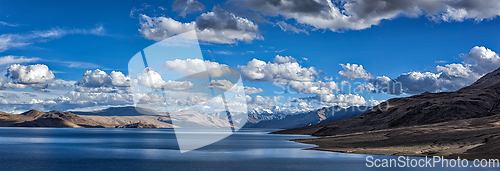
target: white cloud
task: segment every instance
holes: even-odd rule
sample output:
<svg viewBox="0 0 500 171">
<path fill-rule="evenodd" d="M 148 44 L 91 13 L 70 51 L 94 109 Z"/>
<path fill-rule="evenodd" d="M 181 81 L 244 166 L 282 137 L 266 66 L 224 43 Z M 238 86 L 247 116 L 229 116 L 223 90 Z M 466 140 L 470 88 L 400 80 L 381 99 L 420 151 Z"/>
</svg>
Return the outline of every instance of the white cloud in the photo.
<svg viewBox="0 0 500 171">
<path fill-rule="evenodd" d="M 28 85 L 26 84 L 21 84 L 10 82 L 8 82 L 4 84 L 3 87 L 3 88 L 18 89 L 24 89 L 28 87 Z"/>
<path fill-rule="evenodd" d="M 260 93 L 264 92 L 264 90 L 260 88 L 252 87 L 245 86 L 244 89 L 245 94 L 253 94 Z"/>
<path fill-rule="evenodd" d="M 344 80 L 340 82 L 340 85 L 349 85 L 350 83 L 348 81 Z"/>
<path fill-rule="evenodd" d="M 359 106 L 363 106 L 368 105 L 366 101 L 361 95 L 355 94 L 324 94 L 320 95 L 317 95 L 312 97 L 298 98 L 294 98 L 290 100 L 293 102 L 306 102 L 310 104 L 313 103 L 317 104 L 321 106 L 338 106 L 342 107 Z"/>
<path fill-rule="evenodd" d="M 76 83 L 76 81 L 67 80 L 57 79 L 55 80 L 51 81 L 53 82 L 48 83 L 48 87 L 53 87 L 55 88 L 60 87 L 69 88 L 73 87 Z"/>
<path fill-rule="evenodd" d="M 205 13 L 200 16 L 194 21 L 187 23 L 182 23 L 171 18 L 163 17 L 152 17 L 142 14 L 140 17 L 140 23 L 141 27 L 139 31 L 145 38 L 158 41 L 169 37 L 175 35 L 194 30 L 197 32 L 198 39 L 203 41 L 224 44 L 233 44 L 241 41 L 250 42 L 256 39 L 263 39 L 257 25 L 251 21 L 245 18 L 239 17 L 216 6 L 212 10 L 212 12 Z"/>
<path fill-rule="evenodd" d="M 125 76 L 122 72 L 112 71 L 110 75 L 111 80 L 111 84 L 114 86 L 121 87 L 129 87 L 131 83 L 130 82 L 130 78 L 129 76 Z"/>
<path fill-rule="evenodd" d="M 281 97 L 273 96 L 262 96 L 258 95 L 254 97 L 253 98 L 247 95 L 246 98 L 246 102 L 250 105 L 254 105 L 266 107 L 267 106 L 275 106 L 276 103 L 283 100 Z"/>
<path fill-rule="evenodd" d="M 18 64 L 13 64 L 6 70 L 7 74 L 6 75 L 8 79 L 6 80 L 0 76 L 0 89 L 10 88 L 11 89 L 25 89 L 29 87 L 33 88 L 36 91 L 45 92 L 49 92 L 48 88 L 62 88 L 60 87 L 71 88 L 76 83 L 75 81 L 56 79 L 53 73 L 47 66 L 42 64 L 30 65 L 25 66 Z"/>
<path fill-rule="evenodd" d="M 296 62 L 296 59 L 294 57 L 290 56 L 284 56 L 276 55 L 273 61 L 275 63 L 285 63 L 292 62 Z"/>
<path fill-rule="evenodd" d="M 339 71 L 339 75 L 343 76 L 345 78 L 353 80 L 356 79 L 362 78 L 369 79 L 373 77 L 373 76 L 364 69 L 362 65 L 352 64 L 352 65 L 349 63 L 345 64 L 340 64 L 343 68 L 344 69 L 343 71 Z"/>
<path fill-rule="evenodd" d="M 376 88 L 372 83 L 368 83 L 366 84 L 361 84 L 355 87 L 355 89 L 357 89 L 361 91 L 372 92 L 376 92 L 377 89 Z"/>
<path fill-rule="evenodd" d="M 383 20 L 391 20 L 401 16 L 412 17 L 426 16 L 432 20 L 449 22 L 452 21 L 462 21 L 468 19 L 472 19 L 478 21 L 494 18 L 500 15 L 500 2 L 487 0 L 438 0 L 434 1 L 424 0 L 405 1 L 397 0 L 350 0 L 334 1 L 328 0 L 324 1 L 312 0 L 280 0 L 276 1 L 268 0 L 244 0 L 245 4 L 252 10 L 270 16 L 282 16 L 288 19 L 294 19 L 297 23 L 311 26 L 317 29 L 322 29 L 335 31 L 352 30 L 362 30 L 378 24 Z"/>
<path fill-rule="evenodd" d="M 141 72 L 137 75 L 136 80 L 138 85 L 144 87 L 160 87 L 165 84 L 165 81 L 164 81 L 159 73 L 149 68 L 147 68 Z"/>
<path fill-rule="evenodd" d="M 361 90 L 366 90 L 380 92 L 384 92 L 392 94 L 399 94 L 403 93 L 412 94 L 416 94 L 428 92 L 454 91 L 471 84 L 484 75 L 500 67 L 500 56 L 495 52 L 484 47 L 474 46 L 469 53 L 460 55 L 465 60 L 461 63 L 457 63 L 447 64 L 443 66 L 438 65 L 436 68 L 437 73 L 431 72 L 422 72 L 414 71 L 402 74 L 393 80 L 386 76 L 377 77 L 368 80 L 371 84 L 369 84 L 356 87 Z"/>
<path fill-rule="evenodd" d="M 161 66 L 164 68 L 168 70 L 172 70 L 183 74 L 187 76 L 199 73 L 206 72 L 208 68 L 210 72 L 210 77 L 214 78 L 232 74 L 234 71 L 229 68 L 229 66 L 215 62 L 208 61 L 208 60 L 204 61 L 200 59 L 187 59 L 185 60 L 177 59 L 173 61 L 167 61 Z"/>
<path fill-rule="evenodd" d="M 39 58 L 28 58 L 21 56 L 15 56 L 10 55 L 6 56 L 0 57 L 0 65 L 13 64 L 17 64 L 30 62 L 34 62 L 39 60 Z"/>
<path fill-rule="evenodd" d="M 48 66 L 42 64 L 30 65 L 26 66 L 18 64 L 12 64 L 7 70 L 7 77 L 13 80 L 15 82 L 13 83 L 22 84 L 41 84 L 45 83 L 54 79 L 55 77 L 52 71 L 49 70 Z"/>
<path fill-rule="evenodd" d="M 104 29 L 101 25 L 97 27 L 92 29 L 63 29 L 57 28 L 49 30 L 41 31 L 34 31 L 29 33 L 23 34 L 0 34 L 0 52 L 3 52 L 12 48 L 16 48 L 26 46 L 32 44 L 36 42 L 45 42 L 49 40 L 59 38 L 66 35 L 73 34 L 83 34 L 104 35 Z"/>
<path fill-rule="evenodd" d="M 170 90 L 192 90 L 194 88 L 194 84 L 188 81 L 174 81 L 168 80 L 170 81 L 165 82 L 163 86 L 163 88 Z"/>
<path fill-rule="evenodd" d="M 403 86 L 405 94 L 406 93 L 414 94 L 417 93 L 421 93 L 426 91 L 435 92 L 442 91 L 440 90 L 444 87 L 439 86 L 439 85 L 438 81 L 441 74 L 437 74 L 429 72 L 411 72 L 400 75 L 396 80 L 396 81 L 400 82 Z"/>
<path fill-rule="evenodd" d="M 248 62 L 247 65 L 238 66 L 241 70 L 241 74 L 244 79 L 258 81 L 263 81 L 270 82 L 279 81 L 281 82 L 291 80 L 308 82 L 316 80 L 315 79 L 314 75 L 317 75 L 317 70 L 313 67 L 305 68 L 301 66 L 296 62 L 292 62 L 280 64 L 272 63 L 267 63 L 260 60 L 254 59 Z"/>
<path fill-rule="evenodd" d="M 475 46 L 470 51 L 470 52 L 461 56 L 465 60 L 460 64 L 448 64 L 444 66 L 437 66 L 436 69 L 439 73 L 431 73 L 427 72 L 423 73 L 419 72 L 411 72 L 400 76 L 395 80 L 402 82 L 402 83 L 408 93 L 421 93 L 426 91 L 433 92 L 438 92 L 443 90 L 454 91 L 471 84 L 484 75 L 500 67 L 500 58 L 497 53 L 484 47 Z"/>
<path fill-rule="evenodd" d="M 275 82 L 275 84 L 283 86 L 286 86 L 294 90 L 299 93 L 304 94 L 332 94 L 338 91 L 338 87 L 336 83 L 332 81 L 328 82 L 320 82 L 322 81 L 312 82 L 292 81 L 288 81 L 290 82 Z"/>
<path fill-rule="evenodd" d="M 194 84 L 188 81 L 171 81 L 173 80 L 164 81 L 161 75 L 157 72 L 149 68 L 147 68 L 138 74 L 136 79 L 132 80 L 137 83 L 137 85 L 144 87 L 148 87 L 163 88 L 169 90 L 191 90 L 194 88 Z"/>
<path fill-rule="evenodd" d="M 5 26 L 13 27 L 17 27 L 20 25 L 18 24 L 13 24 L 2 21 L 0 21 L 0 25 Z"/>
<path fill-rule="evenodd" d="M 101 70 L 97 69 L 93 71 L 89 70 L 88 70 L 83 74 L 83 78 L 79 81 L 78 80 L 77 85 L 87 87 L 99 87 L 110 86 L 112 81 L 111 82 L 111 77 L 105 72 Z"/>
<path fill-rule="evenodd" d="M 87 70 L 83 75 L 82 79 L 77 82 L 76 81 L 76 85 L 84 87 L 105 87 L 109 86 L 122 87 L 129 87 L 131 83 L 130 84 L 131 81 L 130 76 L 125 76 L 122 72 L 118 71 L 112 71 L 110 75 L 109 76 L 106 72 L 99 69 L 95 69 L 97 70 Z"/>
<path fill-rule="evenodd" d="M 298 34 L 299 33 L 304 33 L 308 35 L 310 34 L 304 29 L 298 28 L 283 21 L 279 21 L 275 24 L 277 25 L 284 31 L 291 31 Z"/>
</svg>

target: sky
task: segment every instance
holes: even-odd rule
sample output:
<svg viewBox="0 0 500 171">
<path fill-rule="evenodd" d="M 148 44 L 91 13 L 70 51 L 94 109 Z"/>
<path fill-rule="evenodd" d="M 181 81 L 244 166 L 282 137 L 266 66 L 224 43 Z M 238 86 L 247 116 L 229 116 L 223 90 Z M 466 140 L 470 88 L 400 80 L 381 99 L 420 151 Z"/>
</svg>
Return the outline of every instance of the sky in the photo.
<svg viewBox="0 0 500 171">
<path fill-rule="evenodd" d="M 155 86 L 167 89 L 167 95 L 150 97 L 152 106 L 190 106 L 208 101 L 211 93 L 205 90 L 219 89 L 233 91 L 242 99 L 234 103 L 246 103 L 248 110 L 280 108 L 290 113 L 303 112 L 326 106 L 372 106 L 391 98 L 404 97 L 429 92 L 455 91 L 474 82 L 483 75 L 500 67 L 499 19 L 500 11 L 500 2 L 487 0 L 439 0 L 435 1 L 419 0 L 408 1 L 392 0 L 251 0 L 203 1 L 187 0 L 165 1 L 1 1 L 0 7 L 0 111 L 18 113 L 33 109 L 46 111 L 53 110 L 95 110 L 115 106 L 128 106 L 137 103 L 136 95 L 148 93 L 134 90 L 135 86 L 148 87 L 141 82 L 156 75 Z M 129 61 L 144 49 L 156 43 L 191 31 L 195 33 L 201 54 L 199 59 L 183 57 L 158 62 L 158 67 L 144 72 L 129 73 Z M 166 72 L 176 72 L 183 76 L 202 71 L 203 66 L 213 66 L 229 73 L 234 70 L 240 74 L 242 81 L 237 84 L 226 75 L 206 82 L 192 79 L 170 80 L 166 78 Z M 142 73 L 150 77 L 140 77 Z"/>
</svg>

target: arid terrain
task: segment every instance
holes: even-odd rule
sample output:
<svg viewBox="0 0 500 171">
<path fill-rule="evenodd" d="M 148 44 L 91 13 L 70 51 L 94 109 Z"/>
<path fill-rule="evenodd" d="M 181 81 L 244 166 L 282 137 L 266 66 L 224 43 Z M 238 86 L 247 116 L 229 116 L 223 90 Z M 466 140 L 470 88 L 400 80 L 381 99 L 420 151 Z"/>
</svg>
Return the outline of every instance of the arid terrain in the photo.
<svg viewBox="0 0 500 171">
<path fill-rule="evenodd" d="M 314 144 L 320 146 L 312 149 L 355 153 L 389 155 L 397 155 L 420 156 L 438 155 L 452 157 L 459 156 L 463 158 L 500 158 L 500 151 L 498 146 L 500 139 L 500 69 L 484 76 L 473 84 L 455 92 L 434 93 L 391 99 L 373 108 L 369 111 L 358 117 L 276 132 L 280 134 L 304 134 L 317 136 L 321 138 L 296 140 L 294 141 Z"/>
</svg>

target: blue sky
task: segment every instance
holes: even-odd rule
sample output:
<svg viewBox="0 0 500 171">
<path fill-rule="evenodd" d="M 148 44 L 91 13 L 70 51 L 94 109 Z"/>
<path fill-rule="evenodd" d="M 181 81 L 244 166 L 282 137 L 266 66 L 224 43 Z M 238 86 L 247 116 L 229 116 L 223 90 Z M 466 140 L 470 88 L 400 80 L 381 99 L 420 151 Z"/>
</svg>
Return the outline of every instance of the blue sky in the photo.
<svg viewBox="0 0 500 171">
<path fill-rule="evenodd" d="M 174 1 L 43 1 L 0 1 L 0 58 L 7 62 L 7 55 L 14 59 L 0 66 L 4 75 L 12 64 L 28 65 L 45 64 L 53 74 L 54 79 L 42 80 L 45 85 L 59 79 L 79 82 L 86 71 L 99 69 L 109 74 L 113 71 L 121 72 L 128 77 L 128 62 L 136 53 L 162 39 L 186 32 L 191 28 L 196 29 L 204 59 L 239 69 L 254 59 L 272 63 L 276 55 L 293 57 L 302 68 L 314 67 L 318 74 L 314 74 L 315 79 L 309 82 L 316 84 L 330 82 L 323 77 L 332 78 L 339 88 L 342 81 L 372 86 L 370 90 L 356 91 L 365 99 L 384 100 L 395 97 L 401 97 L 426 92 L 451 91 L 470 84 L 482 75 L 499 67 L 496 59 L 500 50 L 499 14 L 500 6 L 497 2 L 485 1 L 438 1 L 426 4 L 422 1 L 413 1 L 409 4 L 403 4 L 388 0 L 377 0 L 379 6 L 359 0 L 346 1 L 328 9 L 313 6 L 328 7 L 327 1 L 311 1 L 312 6 L 300 6 L 296 1 L 274 6 L 263 0 L 259 6 L 249 1 L 179 1 L 182 10 L 173 10 Z M 8 111 L 19 111 L 31 108 L 66 110 L 72 109 L 43 105 L 27 105 L 20 92 L 36 93 L 40 99 L 48 100 L 86 86 L 71 85 L 64 87 L 35 88 L 43 82 L 31 83 L 7 76 L 3 78 L 0 92 L 17 94 L 19 104 L 8 104 Z M 276 78 L 272 81 L 245 77 L 244 85 L 265 90 L 249 96 L 273 97 L 280 88 Z M 403 84 L 403 93 L 373 93 L 385 87 L 376 87 L 377 76 L 385 76 Z M 303 102 L 310 104 L 310 108 L 336 104 L 341 102 L 323 103 L 309 100 L 303 97 L 314 97 L 319 95 L 312 93 L 286 94 L 286 99 L 301 98 L 294 101 L 294 105 Z M 362 69 L 353 71 L 348 75 L 340 75 L 339 71 L 347 70 L 339 64 L 362 64 Z M 101 102 L 96 105 L 76 106 L 73 108 L 101 108 L 120 104 Z M 343 20 L 325 14 L 334 13 L 337 8 L 349 19 Z M 219 33 L 225 32 L 228 37 L 212 36 L 201 32 L 204 30 Z M 145 35 L 149 28 L 163 31 L 154 35 Z M 159 24 L 154 22 L 164 19 L 176 22 Z M 183 8 L 191 8 L 184 17 L 180 15 Z M 248 25 L 231 26 L 230 23 L 239 21 Z M 124 87 L 109 85 L 101 85 L 118 90 Z M 188 29 L 172 30 L 174 24 Z M 359 72 L 368 73 L 370 77 L 359 77 Z M 332 96 L 343 93 L 333 91 Z M 373 12 L 365 7 L 374 7 Z M 288 79 L 286 85 L 295 80 Z M 307 17 L 319 18 L 313 21 Z M 5 94 L 2 100 L 9 100 Z M 285 29 L 284 23 L 291 27 Z M 355 4 L 348 8 L 346 4 Z M 413 77 L 408 73 L 414 71 Z M 283 105 L 286 100 L 277 105 Z M 348 90 L 353 92 L 355 87 Z"/>
</svg>

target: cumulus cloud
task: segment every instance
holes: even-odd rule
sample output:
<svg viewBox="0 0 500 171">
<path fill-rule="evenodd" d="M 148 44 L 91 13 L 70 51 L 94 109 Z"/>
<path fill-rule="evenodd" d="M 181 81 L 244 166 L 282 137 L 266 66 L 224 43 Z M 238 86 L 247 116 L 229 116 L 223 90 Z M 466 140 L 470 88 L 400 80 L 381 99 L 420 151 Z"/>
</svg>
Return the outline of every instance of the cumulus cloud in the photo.
<svg viewBox="0 0 500 171">
<path fill-rule="evenodd" d="M 91 70 L 86 71 L 83 75 L 83 77 L 79 82 L 78 80 L 77 85 L 85 87 L 99 87 L 110 86 L 111 84 L 111 77 L 105 72 L 101 70 L 97 69 L 93 71 Z"/>
<path fill-rule="evenodd" d="M 390 20 L 401 16 L 412 17 L 426 16 L 432 20 L 449 22 L 454 21 L 463 21 L 469 19 L 479 21 L 494 18 L 500 15 L 500 2 L 487 0 L 438 0 L 434 1 L 422 0 L 407 1 L 395 0 L 349 0 L 335 1 L 327 0 L 325 1 L 311 0 L 243 0 L 250 9 L 269 16 L 282 16 L 288 19 L 293 19 L 298 23 L 308 25 L 318 29 L 322 29 L 335 31 L 350 30 L 362 30 L 378 24 L 383 20 Z"/>
<path fill-rule="evenodd" d="M 344 70 L 343 71 L 339 71 L 339 75 L 343 76 L 345 78 L 353 80 L 356 79 L 362 78 L 369 79 L 373 77 L 373 76 L 364 69 L 362 65 L 352 64 L 348 63 L 346 64 L 340 64 Z"/>
<path fill-rule="evenodd" d="M 54 79 L 55 77 L 52 71 L 49 70 L 48 66 L 42 64 L 30 65 L 26 66 L 18 64 L 12 64 L 7 70 L 7 74 L 6 76 L 11 79 L 14 83 L 21 84 L 41 84 L 45 83 Z"/>
<path fill-rule="evenodd" d="M 0 100 L 0 105 L 4 111 L 12 110 L 24 110 L 24 111 L 33 109 L 49 111 L 47 110 L 60 110 L 64 111 L 78 108 L 95 107 L 99 108 L 103 106 L 118 106 L 129 105 L 133 104 L 132 98 L 130 94 L 124 93 L 91 93 L 83 92 L 71 91 L 55 98 L 31 98 L 30 100 L 24 101 Z"/>
<path fill-rule="evenodd" d="M 132 81 L 137 82 L 137 85 L 144 87 L 165 88 L 163 89 L 172 90 L 191 90 L 194 88 L 194 84 L 188 81 L 171 81 L 173 80 L 164 81 L 161 75 L 157 72 L 151 69 L 147 68 L 138 74 L 136 79 Z"/>
<path fill-rule="evenodd" d="M 402 83 L 405 89 L 409 93 L 421 93 L 426 91 L 430 92 L 449 91 L 454 91 L 471 84 L 484 75 L 500 67 L 500 58 L 497 53 L 484 47 L 474 46 L 469 53 L 460 56 L 465 60 L 461 63 L 448 64 L 444 66 L 437 66 L 435 70 L 439 73 L 421 72 L 410 72 L 399 76 L 396 80 Z"/>
<path fill-rule="evenodd" d="M 288 87 L 294 90 L 299 93 L 304 94 L 332 94 L 338 91 L 338 87 L 336 83 L 332 81 L 328 82 L 316 81 L 318 82 L 310 82 L 294 81 L 290 81 L 288 82 L 275 82 L 274 84 Z"/>
<path fill-rule="evenodd" d="M 7 79 L 0 77 L 0 89 L 7 89 L 5 88 L 14 89 L 25 89 L 29 87 L 33 88 L 35 91 L 48 92 L 48 88 L 60 88 L 62 87 L 67 88 L 71 88 L 77 82 L 68 80 L 55 79 L 55 76 L 51 70 L 45 65 L 41 64 L 31 65 L 27 65 L 13 64 L 6 70 L 7 74 L 6 75 Z"/>
<path fill-rule="evenodd" d="M 206 72 L 208 68 L 210 72 L 210 77 L 214 78 L 229 75 L 234 74 L 234 70 L 230 69 L 228 65 L 222 64 L 217 63 L 219 62 L 213 62 L 206 60 L 204 61 L 200 59 L 187 59 L 185 60 L 177 59 L 173 61 L 167 61 L 161 65 L 163 68 L 181 73 L 187 76 L 199 73 Z"/>
<path fill-rule="evenodd" d="M 111 83 L 113 86 L 122 87 L 129 87 L 130 85 L 130 78 L 129 76 L 125 76 L 122 72 L 112 71 L 110 75 Z"/>
<path fill-rule="evenodd" d="M 186 17 L 187 14 L 194 13 L 199 11 L 203 11 L 205 10 L 205 6 L 201 3 L 195 0 L 177 0 L 173 3 L 172 8 L 173 9 L 171 10 L 180 12 L 179 16 Z"/>
<path fill-rule="evenodd" d="M 260 81 L 273 82 L 278 80 L 283 81 L 291 80 L 300 81 L 310 82 L 315 80 L 314 74 L 315 75 L 319 74 L 314 67 L 305 68 L 296 62 L 290 62 L 281 64 L 279 63 L 273 63 L 269 62 L 267 63 L 260 60 L 254 59 L 251 61 L 247 62 L 247 65 L 238 66 L 241 70 L 241 74 L 243 78 L 247 80 Z"/>
<path fill-rule="evenodd" d="M 168 80 L 170 81 L 165 82 L 163 86 L 161 86 L 165 89 L 172 90 L 192 90 L 194 88 L 194 84 L 189 81 L 174 81 Z"/>
<path fill-rule="evenodd" d="M 254 97 L 248 96 L 247 94 L 246 98 L 246 102 L 250 105 L 268 106 L 275 106 L 276 103 L 281 101 L 284 100 L 280 97 L 276 96 L 262 96 L 258 95 Z"/>
<path fill-rule="evenodd" d="M 285 63 L 292 62 L 296 62 L 296 59 L 294 57 L 290 56 L 284 56 L 276 55 L 273 61 L 275 63 Z"/>
<path fill-rule="evenodd" d="M 363 106 L 368 105 L 366 100 L 360 95 L 356 94 L 321 94 L 322 95 L 318 95 L 311 97 L 304 97 L 294 98 L 290 100 L 293 102 L 306 102 L 310 104 L 313 103 L 323 106 L 338 106 L 342 107 L 359 106 Z"/>
<path fill-rule="evenodd" d="M 39 58 L 28 58 L 21 56 L 15 56 L 10 55 L 6 56 L 0 57 L 0 65 L 13 64 L 17 64 L 30 62 L 34 62 L 39 60 Z"/>
<path fill-rule="evenodd" d="M 401 74 L 395 79 L 391 79 L 386 76 L 381 76 L 367 80 L 371 83 L 362 85 L 356 87 L 360 90 L 375 92 L 384 92 L 392 94 L 399 94 L 403 93 L 412 94 L 416 94 L 428 92 L 454 91 L 471 84 L 484 75 L 500 67 L 500 58 L 497 53 L 485 47 L 475 46 L 466 54 L 462 54 L 461 57 L 465 60 L 461 63 L 457 63 L 447 64 L 443 66 L 439 65 L 434 69 L 438 72 L 422 72 L 414 71 Z"/>
<path fill-rule="evenodd" d="M 139 31 L 145 38 L 158 41 L 169 37 L 175 35 L 194 30 L 197 32 L 198 39 L 207 42 L 226 44 L 233 44 L 241 41 L 250 42 L 256 39 L 263 39 L 257 25 L 251 21 L 245 18 L 239 17 L 217 6 L 212 9 L 212 12 L 205 13 L 200 16 L 194 21 L 187 23 L 182 23 L 171 18 L 163 17 L 152 17 L 142 14 L 140 17 L 140 23 L 141 27 Z"/>
<path fill-rule="evenodd" d="M 125 76 L 122 72 L 116 71 L 112 71 L 110 75 L 109 76 L 106 72 L 99 69 L 95 69 L 97 70 L 87 70 L 83 75 L 82 79 L 77 82 L 76 81 L 76 85 L 84 87 L 105 87 L 109 86 L 122 87 L 128 87 L 130 86 L 130 82 L 131 80 L 129 76 Z"/>
</svg>

